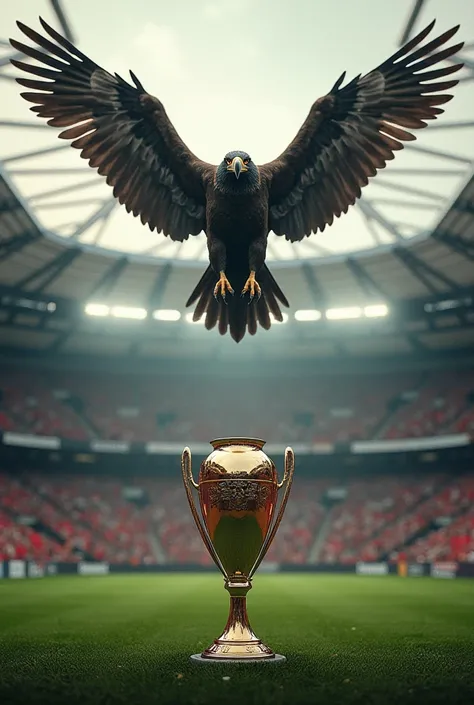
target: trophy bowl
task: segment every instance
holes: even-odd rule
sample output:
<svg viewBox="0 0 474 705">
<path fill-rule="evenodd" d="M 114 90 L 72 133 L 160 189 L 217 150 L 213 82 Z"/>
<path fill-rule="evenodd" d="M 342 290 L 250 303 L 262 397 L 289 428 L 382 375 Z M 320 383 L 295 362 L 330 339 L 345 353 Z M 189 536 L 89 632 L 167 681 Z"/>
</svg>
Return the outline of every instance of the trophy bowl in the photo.
<svg viewBox="0 0 474 705">
<path fill-rule="evenodd" d="M 241 662 L 255 661 L 276 662 L 286 660 L 283 656 L 276 654 L 254 634 L 247 615 L 246 596 L 252 585 L 252 577 L 263 559 L 275 535 L 284 513 L 292 482 L 294 470 L 294 454 L 290 447 L 286 449 L 284 475 L 280 484 L 273 461 L 263 452 L 264 440 L 238 437 L 212 440 L 213 450 L 201 465 L 197 484 L 193 479 L 190 449 L 185 447 L 182 456 L 182 473 L 187 496 L 192 514 L 205 546 L 224 577 L 225 586 L 230 596 L 230 612 L 224 632 L 203 652 L 190 657 L 195 661 L 204 662 L 236 661 Z M 193 498 L 193 487 L 198 491 L 200 513 Z M 284 487 L 284 493 L 278 509 L 278 492 Z"/>
</svg>

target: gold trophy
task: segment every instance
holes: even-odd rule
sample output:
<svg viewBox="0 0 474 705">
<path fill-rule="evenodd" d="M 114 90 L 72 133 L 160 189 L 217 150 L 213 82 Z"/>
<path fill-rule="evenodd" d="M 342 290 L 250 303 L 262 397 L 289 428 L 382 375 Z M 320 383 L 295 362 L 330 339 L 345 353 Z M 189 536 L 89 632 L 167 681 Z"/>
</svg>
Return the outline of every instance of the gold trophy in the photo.
<svg viewBox="0 0 474 705">
<path fill-rule="evenodd" d="M 284 513 L 292 482 L 294 470 L 294 454 L 291 448 L 286 449 L 283 481 L 279 484 L 275 465 L 263 451 L 264 441 L 250 438 L 227 438 L 212 441 L 213 450 L 201 465 L 198 484 L 193 480 L 190 448 L 185 448 L 182 455 L 182 473 L 187 496 L 193 517 L 205 545 L 214 561 L 224 576 L 225 586 L 230 595 L 230 612 L 224 632 L 203 653 L 192 655 L 191 659 L 202 663 L 221 662 L 282 662 L 285 657 L 275 653 L 254 634 L 247 617 L 246 596 L 252 585 L 252 578 L 265 555 L 275 535 Z M 192 486 L 198 491 L 201 517 L 193 500 Z M 277 507 L 278 490 L 286 486 L 278 512 Z"/>
</svg>

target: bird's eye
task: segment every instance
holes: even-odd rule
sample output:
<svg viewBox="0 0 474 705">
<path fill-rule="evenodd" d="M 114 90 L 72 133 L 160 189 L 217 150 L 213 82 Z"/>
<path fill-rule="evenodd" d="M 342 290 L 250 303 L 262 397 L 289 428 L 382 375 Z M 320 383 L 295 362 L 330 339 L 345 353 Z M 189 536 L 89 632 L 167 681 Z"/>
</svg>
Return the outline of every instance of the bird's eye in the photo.
<svg viewBox="0 0 474 705">
<path fill-rule="evenodd" d="M 232 163 L 232 159 L 228 158 L 225 158 L 225 162 L 229 165 Z"/>
<path fill-rule="evenodd" d="M 250 162 L 250 158 L 247 158 L 243 160 L 243 163 L 246 165 Z"/>
</svg>

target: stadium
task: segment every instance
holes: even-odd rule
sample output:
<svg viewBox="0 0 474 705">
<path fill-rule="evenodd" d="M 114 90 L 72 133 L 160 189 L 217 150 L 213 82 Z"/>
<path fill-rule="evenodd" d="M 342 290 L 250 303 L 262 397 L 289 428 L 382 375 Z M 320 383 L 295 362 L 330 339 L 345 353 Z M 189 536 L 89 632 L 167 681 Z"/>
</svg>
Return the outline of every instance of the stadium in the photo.
<svg viewBox="0 0 474 705">
<path fill-rule="evenodd" d="M 20 0 L 0 11 L 0 583 L 0 701 L 6 703 L 276 703 L 469 703 L 474 691 L 474 14 L 463 0 L 406 0 L 389 8 L 374 0 L 358 3 L 272 5 L 270 1 L 143 3 L 114 2 L 114 32 L 105 3 Z M 177 242 L 151 231 L 119 206 L 106 182 L 57 135 L 58 131 L 27 112 L 11 61 L 21 58 L 8 40 L 19 35 L 16 19 L 38 28 L 37 14 L 109 70 L 125 75 L 130 67 L 166 105 L 178 130 L 195 151 L 215 164 L 229 148 L 229 134 L 263 161 L 273 158 L 293 138 L 311 102 L 326 92 L 345 68 L 350 76 L 370 70 L 436 18 L 438 34 L 459 23 L 462 51 L 445 62 L 464 64 L 447 110 L 371 181 L 354 207 L 328 229 L 294 244 L 270 232 L 266 261 L 291 301 L 281 320 L 238 343 L 197 322 L 184 304 L 207 264 L 206 235 Z M 293 484 L 279 529 L 255 576 L 248 606 L 252 627 L 286 663 L 191 663 L 190 656 L 205 650 L 226 624 L 229 597 L 190 512 L 181 474 L 182 449 L 190 447 L 195 479 L 216 438 L 261 438 L 282 480 L 285 449 L 291 445 L 296 462 Z M 246 96 L 249 112 L 228 113 L 233 91 Z M 236 27 L 245 29 L 240 52 L 225 51 Z M 198 118 L 203 109 L 214 116 L 214 125 Z"/>
</svg>

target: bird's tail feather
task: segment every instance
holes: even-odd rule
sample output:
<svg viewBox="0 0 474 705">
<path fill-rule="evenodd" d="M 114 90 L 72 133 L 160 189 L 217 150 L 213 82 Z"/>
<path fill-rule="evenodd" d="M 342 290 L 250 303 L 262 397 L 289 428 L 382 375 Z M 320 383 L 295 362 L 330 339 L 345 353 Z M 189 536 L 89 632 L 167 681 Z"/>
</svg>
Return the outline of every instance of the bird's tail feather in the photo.
<svg viewBox="0 0 474 705">
<path fill-rule="evenodd" d="M 256 334 L 258 325 L 267 330 L 271 327 L 271 314 L 277 322 L 283 320 L 280 304 L 289 307 L 288 301 L 265 263 L 257 274 L 256 278 L 262 290 L 260 299 L 255 298 L 250 304 L 248 294 L 243 297 L 239 294 L 244 286 L 249 272 L 241 267 L 226 271 L 227 276 L 234 290 L 234 295 L 227 294 L 225 303 L 219 295 L 217 301 L 213 294 L 218 278 L 211 266 L 208 266 L 185 305 L 189 306 L 198 301 L 193 315 L 193 320 L 198 321 L 205 315 L 204 325 L 209 330 L 218 325 L 219 334 L 224 335 L 229 331 L 233 339 L 238 343 L 243 338 L 247 330 L 251 336 Z"/>
</svg>

